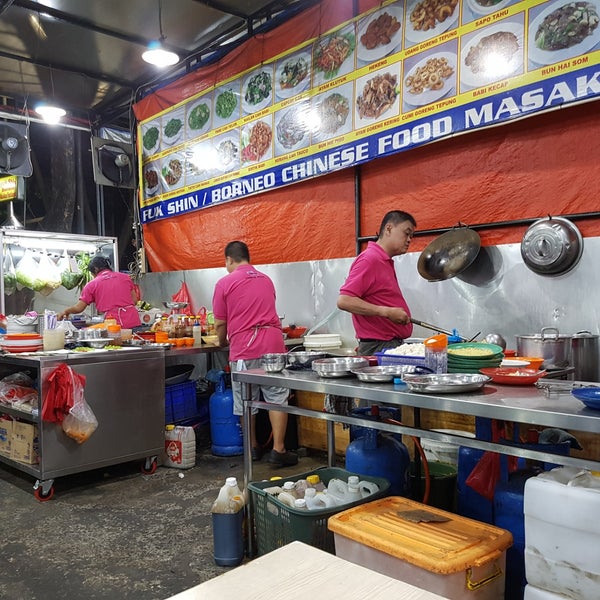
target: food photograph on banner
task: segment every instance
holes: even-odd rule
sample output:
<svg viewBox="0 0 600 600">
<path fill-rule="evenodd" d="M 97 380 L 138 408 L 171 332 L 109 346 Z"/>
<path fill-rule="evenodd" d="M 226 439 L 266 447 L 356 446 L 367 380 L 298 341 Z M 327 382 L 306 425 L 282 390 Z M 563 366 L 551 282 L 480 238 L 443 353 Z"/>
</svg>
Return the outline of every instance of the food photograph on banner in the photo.
<svg viewBox="0 0 600 600">
<path fill-rule="evenodd" d="M 392 54 L 402 48 L 404 8 L 403 2 L 397 2 L 378 10 L 359 21 L 357 25 L 357 67 L 363 66 Z"/>
<path fill-rule="evenodd" d="M 186 172 L 185 185 L 188 186 L 201 183 L 216 175 L 217 163 L 214 149 L 211 140 L 207 139 L 196 143 L 188 147 L 186 153 L 185 174 Z"/>
<path fill-rule="evenodd" d="M 329 35 L 323 36 L 316 41 L 313 48 L 313 87 L 317 87 L 334 79 L 351 73 L 355 67 L 355 59 L 356 39 L 354 22 Z"/>
<path fill-rule="evenodd" d="M 407 6 L 405 32 L 405 47 L 407 48 L 439 36 L 449 30 L 457 27 L 460 8 L 458 0 L 414 0 L 408 2 Z"/>
<path fill-rule="evenodd" d="M 518 0 L 463 0 L 462 5 L 462 23 L 465 24 L 482 18 L 502 10 L 503 9 L 518 2 Z"/>
<path fill-rule="evenodd" d="M 283 58 L 276 64 L 275 91 L 276 96 L 279 100 L 291 98 L 303 92 L 310 86 L 311 80 L 311 55 L 310 46 L 299 52 Z"/>
<path fill-rule="evenodd" d="M 236 80 L 218 87 L 215 92 L 213 127 L 218 128 L 238 120 L 241 115 L 241 100 L 240 81 L 238 77 Z"/>
<path fill-rule="evenodd" d="M 159 126 L 156 121 L 151 121 L 143 126 L 141 130 L 142 132 L 142 153 L 144 158 L 150 157 L 158 151 L 160 144 L 160 131 Z"/>
<path fill-rule="evenodd" d="M 310 115 L 311 106 L 309 101 L 304 101 L 278 111 L 275 114 L 275 156 L 281 156 L 300 149 L 305 148 L 310 144 L 311 138 L 311 113 Z"/>
<path fill-rule="evenodd" d="M 400 73 L 400 63 L 395 63 L 381 69 L 356 80 L 355 87 L 355 129 L 359 129 L 379 120 L 385 118 L 398 115 L 399 111 L 399 103 L 398 96 Z"/>
<path fill-rule="evenodd" d="M 529 14 L 528 57 L 530 70 L 571 59 L 586 53 L 600 49 L 600 0 L 588 0 L 584 2 L 566 2 L 562 0 L 557 0 L 549 3 L 545 3 L 530 9 Z"/>
<path fill-rule="evenodd" d="M 403 102 L 403 112 L 408 112 L 418 107 L 424 106 L 456 95 L 458 70 L 457 63 L 458 41 L 452 40 L 437 47 L 437 51 L 433 53 L 426 53 L 418 54 L 408 58 L 404 62 L 404 69 L 405 75 L 402 86 Z"/>
<path fill-rule="evenodd" d="M 258 120 L 247 123 L 242 127 L 241 136 L 241 150 L 240 155 L 242 164 L 256 163 L 271 159 L 273 155 L 272 148 L 272 140 L 273 136 L 272 127 L 272 114 Z"/>
<path fill-rule="evenodd" d="M 212 94 L 209 93 L 204 95 L 200 98 L 186 105 L 186 129 L 187 139 L 191 140 L 204 134 L 210 130 L 212 122 Z"/>
<path fill-rule="evenodd" d="M 240 165 L 240 141 L 239 130 L 235 129 L 215 137 L 212 139 L 212 149 L 211 153 L 214 158 L 216 170 L 218 174 L 230 172 L 239 169 Z M 211 161 L 209 164 L 213 164 Z"/>
<path fill-rule="evenodd" d="M 327 91 L 313 98 L 312 102 L 314 121 L 313 143 L 318 143 L 335 137 L 344 135 L 348 133 L 352 130 L 353 124 L 351 110 L 353 103 L 353 85 L 351 82 L 336 87 L 334 91 Z"/>
<path fill-rule="evenodd" d="M 462 43 L 460 68 L 461 92 L 491 84 L 514 76 L 523 74 L 524 64 L 524 14 L 521 13 L 510 18 L 483 28 L 460 38 Z"/>
<path fill-rule="evenodd" d="M 242 106 L 244 114 L 253 114 L 271 105 L 273 101 L 273 65 L 264 65 L 252 72 L 245 77 L 242 89 Z"/>
</svg>

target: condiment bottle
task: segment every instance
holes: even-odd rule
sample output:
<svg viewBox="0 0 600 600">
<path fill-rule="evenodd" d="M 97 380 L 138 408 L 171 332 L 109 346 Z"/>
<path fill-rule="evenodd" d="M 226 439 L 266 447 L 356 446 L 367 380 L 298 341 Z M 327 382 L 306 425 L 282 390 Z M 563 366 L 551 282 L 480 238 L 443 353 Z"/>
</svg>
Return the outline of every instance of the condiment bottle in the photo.
<svg viewBox="0 0 600 600">
<path fill-rule="evenodd" d="M 448 367 L 448 356 L 447 352 L 448 344 L 448 337 L 444 334 L 440 334 L 429 337 L 424 341 L 425 351 L 425 360 L 426 366 L 432 369 L 433 373 L 440 374 L 447 373 Z"/>
<path fill-rule="evenodd" d="M 111 340 L 110 344 L 118 346 L 122 345 L 121 330 L 121 325 L 108 325 L 107 328 L 108 336 Z"/>
</svg>

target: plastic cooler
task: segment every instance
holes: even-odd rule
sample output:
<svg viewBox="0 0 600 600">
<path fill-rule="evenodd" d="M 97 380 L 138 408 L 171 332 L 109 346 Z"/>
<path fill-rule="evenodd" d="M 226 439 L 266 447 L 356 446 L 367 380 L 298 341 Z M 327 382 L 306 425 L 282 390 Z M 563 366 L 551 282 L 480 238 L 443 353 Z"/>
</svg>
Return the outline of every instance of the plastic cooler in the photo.
<svg viewBox="0 0 600 600">
<path fill-rule="evenodd" d="M 361 480 L 376 483 L 379 487 L 379 491 L 362 500 L 341 506 L 319 510 L 299 510 L 288 506 L 278 501 L 276 497 L 265 492 L 264 489 L 277 485 L 282 486 L 287 481 L 296 481 L 316 473 L 324 484 L 328 484 L 331 479 L 341 479 L 347 482 L 348 476 L 357 474 L 340 468 L 324 467 L 312 471 L 272 481 L 252 482 L 248 484 L 252 502 L 258 554 L 263 555 L 287 544 L 292 541 L 300 541 L 331 553 L 335 553 L 333 534 L 327 527 L 327 521 L 333 514 L 383 496 L 388 495 L 390 483 L 384 478 L 365 475 L 359 475 Z"/>
<path fill-rule="evenodd" d="M 336 555 L 346 560 L 453 600 L 480 599 L 504 600 L 506 550 L 512 543 L 512 535 L 508 531 L 469 519 L 401 497 L 394 496 L 370 502 L 342 512 L 329 518 L 328 527 L 334 534 Z"/>
</svg>

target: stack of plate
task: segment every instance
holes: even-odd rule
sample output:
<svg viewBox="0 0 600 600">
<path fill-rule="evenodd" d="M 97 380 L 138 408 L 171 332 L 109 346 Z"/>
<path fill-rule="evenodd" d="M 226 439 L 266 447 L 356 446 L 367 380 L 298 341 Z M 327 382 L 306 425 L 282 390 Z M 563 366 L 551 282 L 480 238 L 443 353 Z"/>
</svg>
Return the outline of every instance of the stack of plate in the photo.
<svg viewBox="0 0 600 600">
<path fill-rule="evenodd" d="M 503 349 L 499 346 L 494 344 L 471 342 L 473 343 L 462 343 L 450 344 L 448 347 L 448 373 L 480 373 L 479 369 L 484 368 L 498 367 L 503 359 Z"/>
<path fill-rule="evenodd" d="M 42 336 L 36 333 L 12 333 L 5 335 L 0 345 L 1 349 L 4 351 L 12 353 L 33 352 L 43 349 L 43 340 Z"/>
<path fill-rule="evenodd" d="M 307 350 L 329 348 L 340 348 L 342 345 L 341 334 L 313 334 L 311 335 L 304 336 L 303 345 Z"/>
</svg>

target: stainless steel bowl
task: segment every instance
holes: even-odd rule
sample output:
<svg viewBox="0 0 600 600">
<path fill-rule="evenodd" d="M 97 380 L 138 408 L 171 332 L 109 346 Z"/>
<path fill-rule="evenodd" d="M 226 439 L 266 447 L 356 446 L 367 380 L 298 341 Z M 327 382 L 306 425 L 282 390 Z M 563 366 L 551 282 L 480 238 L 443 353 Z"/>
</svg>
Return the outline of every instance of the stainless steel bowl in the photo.
<svg viewBox="0 0 600 600">
<path fill-rule="evenodd" d="M 287 360 L 288 364 L 293 367 L 310 369 L 314 360 L 325 358 L 328 357 L 326 353 L 315 351 L 291 351 L 288 353 Z"/>
<path fill-rule="evenodd" d="M 109 338 L 98 338 L 94 339 L 80 339 L 79 342 L 96 349 L 103 348 L 107 345 L 113 340 Z"/>
<path fill-rule="evenodd" d="M 287 363 L 287 353 L 270 353 L 262 356 L 261 359 L 261 365 L 265 372 L 280 372 L 286 367 Z"/>
<path fill-rule="evenodd" d="M 352 373 L 356 375 L 359 380 L 367 382 L 391 382 L 395 378 L 402 377 L 406 374 L 427 374 L 432 371 L 427 367 L 412 365 L 381 365 L 377 366 L 370 366 L 359 368 L 353 368 Z"/>
<path fill-rule="evenodd" d="M 369 366 L 369 361 L 361 357 L 337 357 L 333 358 L 327 358 L 314 360 L 312 364 L 312 369 L 321 377 L 332 378 L 349 376 L 352 375 L 352 370 L 355 369 Z"/>
</svg>

